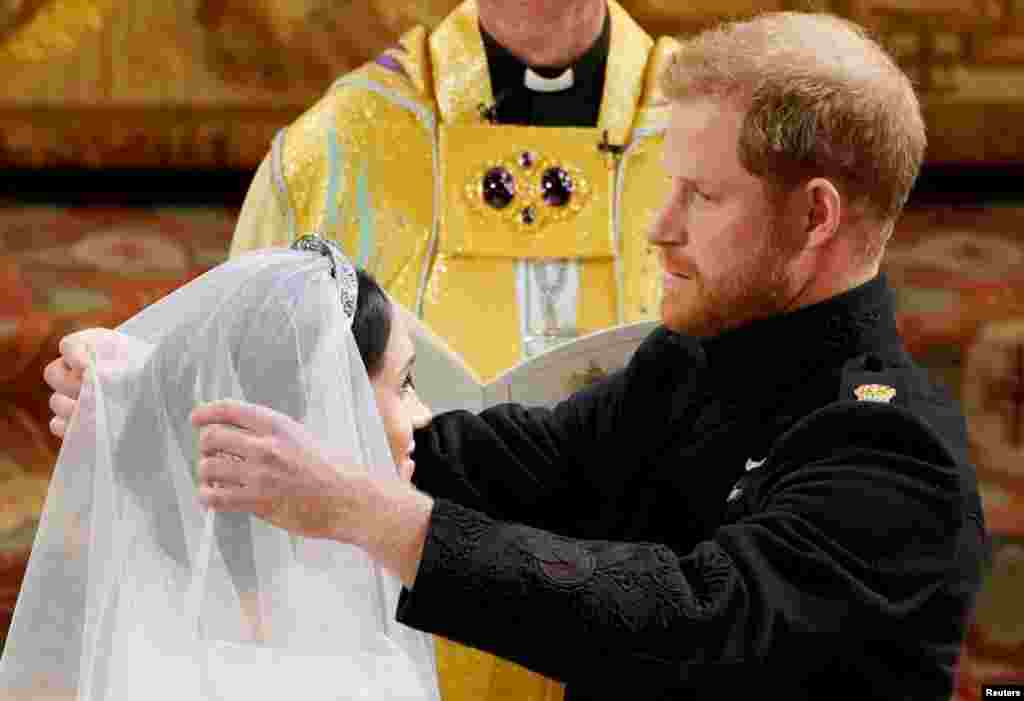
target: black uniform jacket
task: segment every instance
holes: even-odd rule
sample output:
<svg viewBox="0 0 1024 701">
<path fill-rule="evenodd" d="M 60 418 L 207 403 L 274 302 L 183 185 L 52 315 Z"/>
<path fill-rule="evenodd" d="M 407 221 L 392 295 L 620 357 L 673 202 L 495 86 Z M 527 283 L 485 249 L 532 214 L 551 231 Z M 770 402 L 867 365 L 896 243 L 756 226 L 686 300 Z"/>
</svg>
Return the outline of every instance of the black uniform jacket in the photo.
<svg viewBox="0 0 1024 701">
<path fill-rule="evenodd" d="M 549 410 L 501 404 L 478 415 L 459 411 L 439 416 L 416 436 L 416 485 L 436 500 L 414 589 L 403 592 L 397 618 L 408 625 L 478 647 L 567 683 L 567 699 L 739 699 L 751 692 L 786 699 L 822 699 L 838 694 L 860 699 L 948 699 L 966 621 L 988 550 L 974 470 L 968 461 L 964 419 L 957 405 L 910 360 L 896 331 L 893 294 L 882 276 L 831 300 L 700 340 L 659 329 L 643 342 L 626 368 Z"/>
</svg>

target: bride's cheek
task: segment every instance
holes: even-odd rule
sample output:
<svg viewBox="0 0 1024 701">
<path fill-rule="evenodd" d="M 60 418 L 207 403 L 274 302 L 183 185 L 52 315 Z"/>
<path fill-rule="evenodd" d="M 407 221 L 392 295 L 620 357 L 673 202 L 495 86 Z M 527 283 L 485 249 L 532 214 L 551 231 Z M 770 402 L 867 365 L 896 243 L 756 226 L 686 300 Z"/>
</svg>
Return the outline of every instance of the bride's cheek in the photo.
<svg viewBox="0 0 1024 701">
<path fill-rule="evenodd" d="M 399 475 L 401 480 L 405 482 L 411 482 L 415 469 L 415 463 L 410 459 L 405 459 L 399 463 Z"/>
</svg>

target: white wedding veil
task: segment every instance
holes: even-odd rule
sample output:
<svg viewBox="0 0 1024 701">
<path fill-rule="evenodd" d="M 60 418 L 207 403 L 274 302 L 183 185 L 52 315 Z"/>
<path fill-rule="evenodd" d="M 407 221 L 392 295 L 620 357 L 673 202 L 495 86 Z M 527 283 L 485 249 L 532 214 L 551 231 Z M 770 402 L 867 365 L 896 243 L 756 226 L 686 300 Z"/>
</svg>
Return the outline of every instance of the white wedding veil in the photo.
<svg viewBox="0 0 1024 701">
<path fill-rule="evenodd" d="M 83 701 L 251 701 L 439 698 L 431 638 L 393 620 L 401 583 L 354 546 L 294 536 L 248 514 L 214 513 L 199 504 L 196 487 L 197 435 L 188 418 L 197 403 L 231 397 L 269 406 L 302 422 L 325 452 L 364 466 L 379 480 L 399 479 L 369 381 L 351 331 L 357 282 L 350 264 L 333 245 L 321 252 L 286 249 L 259 250 L 224 263 L 141 311 L 96 348 L 54 472 L 0 666 L 0 699 L 75 699 Z"/>
</svg>

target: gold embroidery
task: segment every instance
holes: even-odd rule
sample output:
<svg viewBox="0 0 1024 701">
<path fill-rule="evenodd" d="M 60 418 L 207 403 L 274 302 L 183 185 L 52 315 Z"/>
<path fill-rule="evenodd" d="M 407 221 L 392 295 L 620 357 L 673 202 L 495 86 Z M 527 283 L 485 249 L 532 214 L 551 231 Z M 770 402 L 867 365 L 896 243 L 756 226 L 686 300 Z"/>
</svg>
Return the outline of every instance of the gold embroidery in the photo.
<svg viewBox="0 0 1024 701">
<path fill-rule="evenodd" d="M 859 401 L 869 401 L 887 403 L 891 401 L 896 394 L 896 390 L 892 387 L 884 385 L 874 384 L 866 384 L 858 387 L 853 391 Z"/>
<path fill-rule="evenodd" d="M 544 157 L 529 149 L 522 149 L 519 153 L 500 160 L 492 160 L 467 178 L 464 192 L 472 210 L 481 220 L 481 225 L 485 226 L 499 219 L 516 230 L 525 232 L 541 230 L 551 223 L 566 221 L 581 212 L 586 206 L 591 195 L 591 186 L 582 169 L 574 165 Z M 498 187 L 507 187 L 510 198 L 506 201 L 500 197 L 487 202 L 486 183 L 488 178 L 499 179 L 500 174 L 506 176 L 507 184 Z M 546 200 L 544 182 L 565 189 L 562 205 L 553 204 Z"/>
</svg>

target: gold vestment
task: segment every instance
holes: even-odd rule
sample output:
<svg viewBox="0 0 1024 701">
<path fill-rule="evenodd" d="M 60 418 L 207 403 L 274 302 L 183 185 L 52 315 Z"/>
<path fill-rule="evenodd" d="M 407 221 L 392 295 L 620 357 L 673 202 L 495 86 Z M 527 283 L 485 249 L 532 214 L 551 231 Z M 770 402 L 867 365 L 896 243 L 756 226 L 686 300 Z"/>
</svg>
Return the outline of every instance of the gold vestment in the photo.
<svg viewBox="0 0 1024 701">
<path fill-rule="evenodd" d="M 554 342 L 620 324 L 657 318 L 661 280 L 655 255 L 646 242 L 646 233 L 669 188 L 660 160 L 662 136 L 669 115 L 656 85 L 658 71 L 676 44 L 672 39 L 652 40 L 614 0 L 610 0 L 611 36 L 603 98 L 597 128 L 541 128 L 489 124 L 481 113 L 494 102 L 475 0 L 467 0 L 430 33 L 419 26 L 373 62 L 340 78 L 314 106 L 277 136 L 249 191 L 232 244 L 231 256 L 255 248 L 287 244 L 312 230 L 339 241 L 355 263 L 367 269 L 396 300 L 415 312 L 486 381 Z M 480 652 L 438 638 L 438 665 L 444 701 L 543 701 L 562 698 L 561 685 Z M 485 198 L 483 182 L 488 175 L 511 184 L 512 198 Z M 544 181 L 554 174 L 568 181 L 568 197 L 545 197 Z"/>
</svg>

